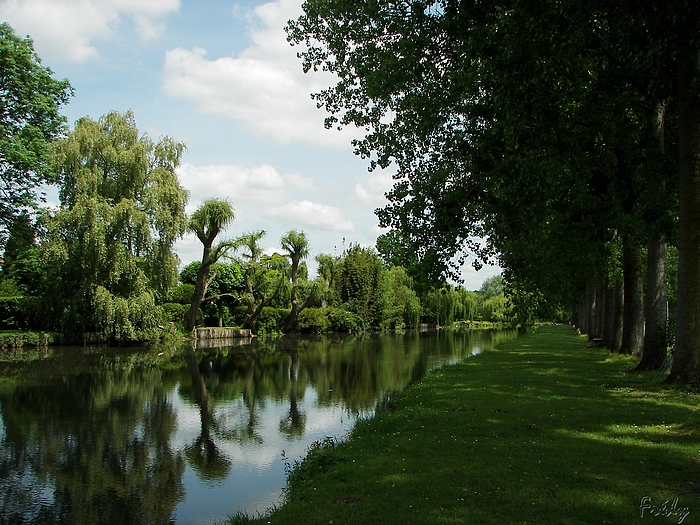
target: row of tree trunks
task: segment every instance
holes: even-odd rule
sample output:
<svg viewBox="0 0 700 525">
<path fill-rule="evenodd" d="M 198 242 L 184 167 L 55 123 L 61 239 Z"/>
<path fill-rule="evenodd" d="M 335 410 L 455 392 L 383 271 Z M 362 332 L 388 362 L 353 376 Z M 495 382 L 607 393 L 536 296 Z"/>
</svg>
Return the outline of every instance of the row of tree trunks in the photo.
<svg viewBox="0 0 700 525">
<path fill-rule="evenodd" d="M 639 370 L 648 370 L 657 369 L 665 362 L 667 352 L 666 323 L 668 314 L 667 301 L 667 243 L 664 237 L 660 237 L 649 242 L 648 247 L 646 301 L 644 295 L 642 250 L 640 246 L 630 242 L 623 250 L 623 281 L 605 283 L 602 279 L 590 280 L 579 304 L 577 319 L 577 326 L 581 332 L 588 335 L 589 339 L 600 339 L 602 345 L 614 352 L 627 353 L 641 356 Z"/>
</svg>

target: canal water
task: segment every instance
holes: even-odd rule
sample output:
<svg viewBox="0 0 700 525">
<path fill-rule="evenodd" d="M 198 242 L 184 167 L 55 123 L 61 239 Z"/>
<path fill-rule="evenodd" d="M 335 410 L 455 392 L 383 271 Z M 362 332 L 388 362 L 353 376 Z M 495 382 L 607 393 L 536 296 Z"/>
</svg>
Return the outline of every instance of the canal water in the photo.
<svg viewBox="0 0 700 525">
<path fill-rule="evenodd" d="M 0 525 L 45 524 L 214 524 L 240 511 L 255 515 L 282 503 L 285 463 L 301 458 L 313 442 L 330 437 L 343 440 L 357 419 L 370 417 L 386 398 L 438 367 L 475 356 L 516 335 L 514 330 L 468 330 L 402 334 L 292 336 L 231 340 L 217 347 L 199 348 L 189 344 L 125 347 L 51 347 L 44 350 L 0 351 Z"/>
</svg>

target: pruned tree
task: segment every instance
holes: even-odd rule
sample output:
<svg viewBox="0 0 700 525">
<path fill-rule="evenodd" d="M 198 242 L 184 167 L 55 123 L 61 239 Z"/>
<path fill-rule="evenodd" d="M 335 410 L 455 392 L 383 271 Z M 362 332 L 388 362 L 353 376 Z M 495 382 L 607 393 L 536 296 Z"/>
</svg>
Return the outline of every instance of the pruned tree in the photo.
<svg viewBox="0 0 700 525">
<path fill-rule="evenodd" d="M 317 283 L 299 282 L 298 275 L 298 269 L 302 260 L 308 256 L 309 252 L 309 242 L 304 232 L 299 232 L 291 230 L 280 239 L 282 247 L 286 252 L 291 264 L 290 272 L 291 286 L 290 296 L 291 304 L 291 310 L 284 322 L 282 330 L 284 333 L 288 333 L 292 330 L 300 312 L 313 304 L 317 301 Z"/>
<path fill-rule="evenodd" d="M 202 204 L 191 216 L 188 223 L 188 230 L 196 235 L 204 247 L 201 264 L 197 271 L 194 293 L 192 297 L 191 304 L 185 318 L 185 331 L 189 332 L 194 329 L 198 313 L 207 292 L 207 288 L 216 275 L 210 272 L 212 266 L 216 263 L 234 247 L 234 243 L 230 241 L 223 241 L 214 246 L 214 241 L 221 232 L 234 218 L 234 212 L 229 202 L 221 199 L 212 198 L 205 200 Z"/>
<path fill-rule="evenodd" d="M 264 308 L 270 305 L 286 286 L 285 279 L 285 271 L 277 267 L 278 264 L 274 257 L 267 261 L 267 264 L 262 264 L 264 257 L 262 248 L 259 241 L 267 234 L 264 230 L 260 230 L 242 235 L 234 241 L 234 248 L 240 255 L 239 261 L 245 272 L 244 277 L 246 290 L 242 297 L 242 302 L 247 305 L 247 316 L 243 324 L 244 328 L 253 329 Z M 280 257 L 286 265 L 286 260 Z"/>
</svg>

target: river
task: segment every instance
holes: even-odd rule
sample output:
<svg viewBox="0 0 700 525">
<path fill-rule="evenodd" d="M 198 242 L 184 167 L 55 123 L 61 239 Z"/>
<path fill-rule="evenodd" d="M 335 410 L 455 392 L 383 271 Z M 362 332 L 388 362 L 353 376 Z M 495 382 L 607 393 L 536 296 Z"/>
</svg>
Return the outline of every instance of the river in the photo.
<svg viewBox="0 0 700 525">
<path fill-rule="evenodd" d="M 515 330 L 464 330 L 425 333 L 264 337 L 234 340 L 213 348 L 196 348 L 192 343 L 130 347 L 54 347 L 17 351 L 0 351 L 0 524 L 146 524 L 211 525 L 239 511 L 254 515 L 282 503 L 285 463 L 300 459 L 313 442 L 330 437 L 343 440 L 358 418 L 371 417 L 378 405 L 433 369 L 474 356 L 516 335 Z"/>
</svg>

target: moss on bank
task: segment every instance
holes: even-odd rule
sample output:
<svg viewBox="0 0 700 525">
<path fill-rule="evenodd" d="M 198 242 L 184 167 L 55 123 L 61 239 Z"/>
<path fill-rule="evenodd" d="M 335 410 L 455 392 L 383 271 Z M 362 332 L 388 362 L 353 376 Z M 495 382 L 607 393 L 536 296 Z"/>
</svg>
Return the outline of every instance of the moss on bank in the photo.
<svg viewBox="0 0 700 525">
<path fill-rule="evenodd" d="M 654 374 L 631 373 L 636 363 L 633 358 L 612 356 L 604 349 L 592 348 L 568 326 L 544 327 L 461 364 L 439 370 L 392 399 L 374 418 L 358 423 L 349 440 L 342 443 L 327 441 L 313 448 L 303 463 L 292 466 L 286 504 L 253 523 L 290 524 L 499 524 L 627 524 L 643 522 L 662 523 L 693 523 L 700 518 L 700 394 L 654 382 Z M 665 500 L 667 507 L 670 516 L 659 515 Z M 247 521 L 238 515 L 231 523 Z"/>
</svg>

